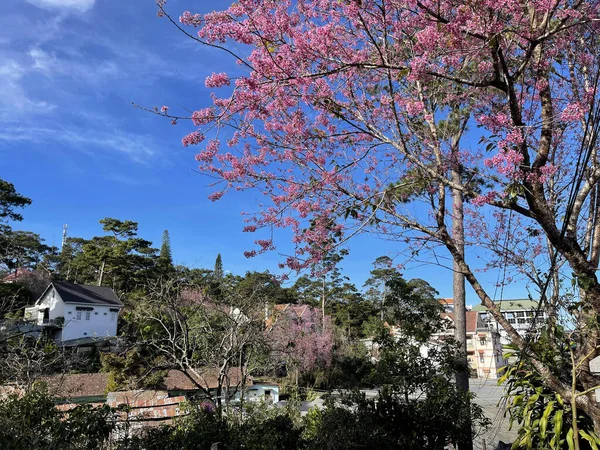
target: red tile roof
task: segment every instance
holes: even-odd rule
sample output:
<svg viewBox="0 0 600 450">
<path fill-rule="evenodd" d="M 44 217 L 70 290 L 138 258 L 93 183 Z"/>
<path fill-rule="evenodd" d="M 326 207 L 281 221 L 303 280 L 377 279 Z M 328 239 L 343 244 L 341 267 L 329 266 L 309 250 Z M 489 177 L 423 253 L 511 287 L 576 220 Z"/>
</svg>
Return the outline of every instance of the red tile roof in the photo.
<svg viewBox="0 0 600 450">
<path fill-rule="evenodd" d="M 475 333 L 477 328 L 477 323 L 478 311 L 466 311 L 466 329 L 467 333 Z M 442 313 L 441 316 L 446 317 L 450 319 L 454 322 L 454 313 Z"/>
<path fill-rule="evenodd" d="M 58 375 L 49 377 L 45 377 L 42 381 L 46 382 L 48 388 L 48 392 L 53 396 L 59 398 L 97 397 L 106 395 L 109 375 L 106 373 L 86 373 L 84 374 L 72 374 Z"/>
<path fill-rule="evenodd" d="M 198 390 L 197 385 L 184 372 L 177 370 L 171 370 L 165 378 L 164 383 L 168 390 Z M 218 387 L 218 374 L 215 370 L 197 369 L 198 376 L 191 372 L 187 372 L 197 383 L 206 388 L 213 389 Z M 242 374 L 239 368 L 231 368 L 228 373 L 229 379 L 223 381 L 223 386 L 236 386 L 242 383 Z M 249 385 L 253 383 L 249 377 L 244 384 Z"/>
<path fill-rule="evenodd" d="M 107 394 L 108 379 L 109 375 L 106 373 L 87 373 L 85 374 L 69 374 L 47 377 L 42 380 L 47 383 L 49 393 L 55 397 L 65 399 L 71 399 L 89 397 L 101 397 Z M 188 390 L 196 390 L 199 388 L 184 373 L 178 370 L 170 370 L 164 380 L 164 385 L 167 391 Z M 198 369 L 199 376 L 192 375 L 195 380 L 201 385 L 209 389 L 215 389 L 218 385 L 218 375 L 214 370 Z M 242 375 L 239 368 L 231 368 L 228 373 L 229 379 L 224 381 L 222 385 L 234 387 L 242 383 Z M 250 377 L 246 381 L 246 385 L 251 385 L 252 381 Z"/>
</svg>

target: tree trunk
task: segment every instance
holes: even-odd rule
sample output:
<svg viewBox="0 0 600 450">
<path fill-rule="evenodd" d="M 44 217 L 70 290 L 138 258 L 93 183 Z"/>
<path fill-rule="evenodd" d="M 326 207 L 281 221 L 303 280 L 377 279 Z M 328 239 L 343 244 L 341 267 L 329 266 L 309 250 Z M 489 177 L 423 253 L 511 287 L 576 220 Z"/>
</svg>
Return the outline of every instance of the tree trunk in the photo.
<svg viewBox="0 0 600 450">
<path fill-rule="evenodd" d="M 103 279 L 104 275 L 105 265 L 105 260 L 103 260 L 100 269 L 100 271 L 98 279 L 98 286 L 102 286 Z"/>
<path fill-rule="evenodd" d="M 467 394 L 469 391 L 469 367 L 467 353 L 466 316 L 466 297 L 465 276 L 456 260 L 453 266 L 454 270 L 453 275 L 453 295 L 455 338 L 460 346 L 459 355 L 459 365 L 455 376 L 457 388 Z M 453 189 L 452 192 L 453 201 L 452 208 L 452 222 L 453 238 L 459 253 L 464 260 L 465 251 L 464 220 L 464 211 L 463 196 L 461 190 Z M 459 450 L 473 450 L 473 445 L 471 434 L 471 422 L 469 421 L 466 426 L 469 428 L 465 430 L 465 441 L 459 443 Z M 458 169 L 454 169 L 452 172 L 453 181 L 457 184 L 461 184 L 461 175 Z"/>
</svg>

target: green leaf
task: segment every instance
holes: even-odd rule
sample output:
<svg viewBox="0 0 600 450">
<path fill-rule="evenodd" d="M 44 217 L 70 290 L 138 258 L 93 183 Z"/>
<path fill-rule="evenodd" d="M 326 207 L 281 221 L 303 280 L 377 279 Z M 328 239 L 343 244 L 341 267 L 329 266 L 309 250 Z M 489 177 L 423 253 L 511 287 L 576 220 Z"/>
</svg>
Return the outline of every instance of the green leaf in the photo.
<svg viewBox="0 0 600 450">
<path fill-rule="evenodd" d="M 598 438 L 594 435 L 589 434 L 589 433 L 584 430 L 580 429 L 579 433 L 582 437 L 584 439 L 589 442 L 593 450 L 598 450 L 598 446 L 597 441 L 598 443 Z"/>
<path fill-rule="evenodd" d="M 563 421 L 563 410 L 558 410 L 554 416 L 554 432 L 556 439 L 560 439 Z"/>
<path fill-rule="evenodd" d="M 570 450 L 574 450 L 575 446 L 574 444 L 574 440 L 573 436 L 574 436 L 573 428 L 570 428 L 567 434 L 566 438 L 569 449 Z"/>
<path fill-rule="evenodd" d="M 541 436 L 545 441 L 546 437 L 547 426 L 550 415 L 551 414 L 555 403 L 554 401 L 550 401 L 546 407 L 543 414 L 542 413 L 542 417 L 540 420 L 540 434 Z"/>
</svg>

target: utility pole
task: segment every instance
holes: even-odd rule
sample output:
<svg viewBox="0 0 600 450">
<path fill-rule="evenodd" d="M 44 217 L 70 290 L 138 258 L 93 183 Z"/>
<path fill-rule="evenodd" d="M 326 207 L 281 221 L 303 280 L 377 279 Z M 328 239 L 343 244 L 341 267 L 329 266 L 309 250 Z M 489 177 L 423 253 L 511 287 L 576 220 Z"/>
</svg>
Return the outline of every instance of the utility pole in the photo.
<svg viewBox="0 0 600 450">
<path fill-rule="evenodd" d="M 66 243 L 68 227 L 68 224 L 64 224 L 63 227 L 62 237 L 61 244 L 61 250 L 63 249 Z"/>
</svg>

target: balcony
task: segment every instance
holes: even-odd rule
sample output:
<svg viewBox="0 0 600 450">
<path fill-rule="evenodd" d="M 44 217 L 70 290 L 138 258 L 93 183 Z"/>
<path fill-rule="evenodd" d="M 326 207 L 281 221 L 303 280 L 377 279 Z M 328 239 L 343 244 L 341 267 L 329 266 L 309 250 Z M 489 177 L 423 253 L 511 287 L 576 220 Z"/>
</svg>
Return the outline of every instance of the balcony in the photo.
<svg viewBox="0 0 600 450">
<path fill-rule="evenodd" d="M 57 317 L 59 318 L 52 319 L 44 318 L 41 324 L 40 325 L 44 327 L 49 327 L 62 328 L 64 324 L 64 317 Z"/>
</svg>

